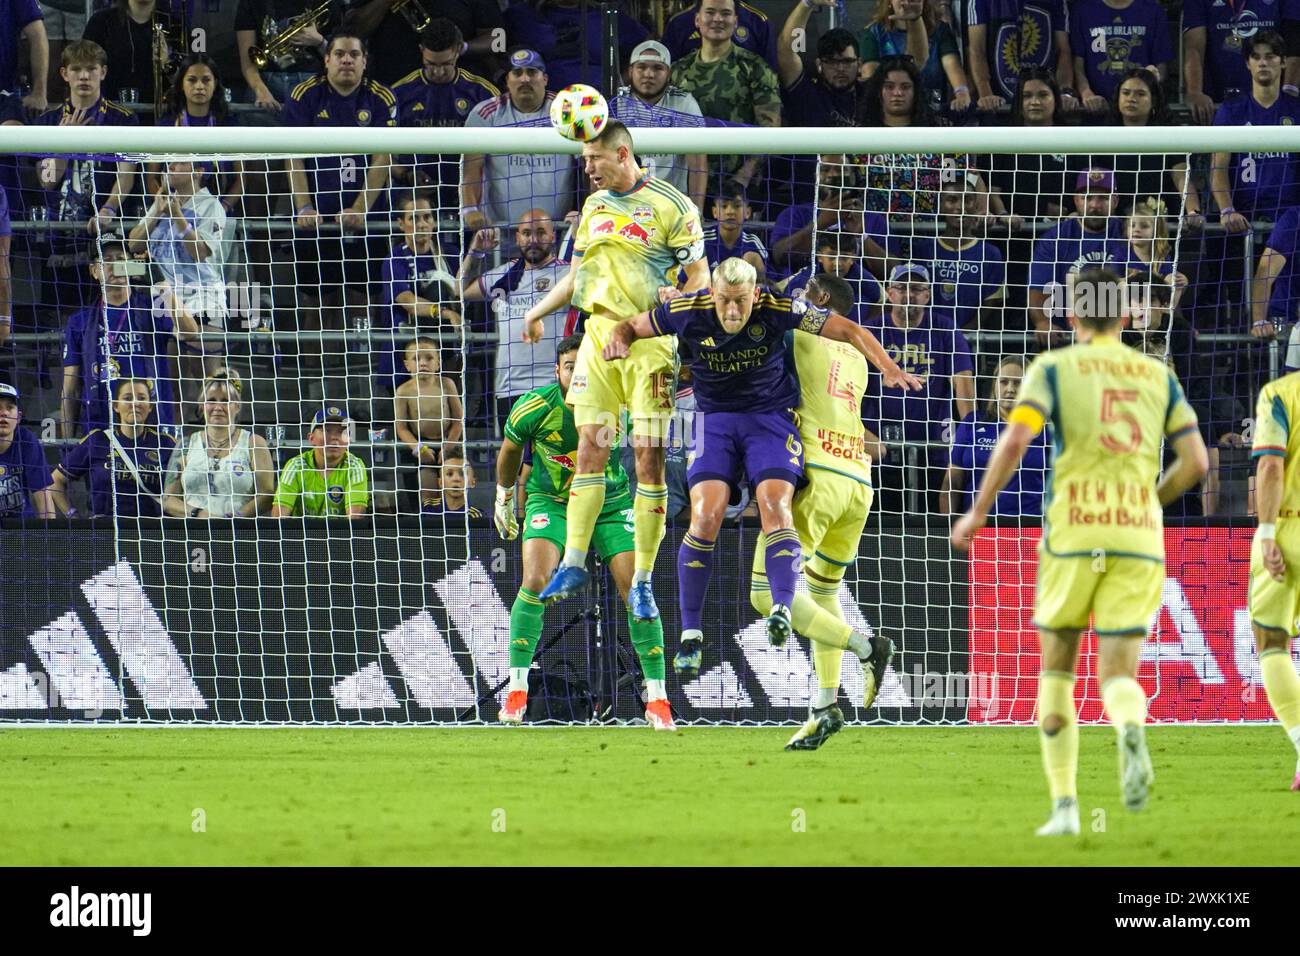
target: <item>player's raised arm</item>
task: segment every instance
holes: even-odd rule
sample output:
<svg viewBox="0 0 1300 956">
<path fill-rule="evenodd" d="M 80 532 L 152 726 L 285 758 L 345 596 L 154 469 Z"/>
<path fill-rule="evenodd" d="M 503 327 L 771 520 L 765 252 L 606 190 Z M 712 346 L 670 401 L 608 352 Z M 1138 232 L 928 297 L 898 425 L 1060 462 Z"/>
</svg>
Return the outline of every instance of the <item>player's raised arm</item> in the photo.
<svg viewBox="0 0 1300 956">
<path fill-rule="evenodd" d="M 916 376 L 902 370 L 894 361 L 873 333 L 839 314 L 830 313 L 820 333 L 827 338 L 852 345 L 873 365 L 881 372 L 883 385 L 890 388 L 905 387 L 917 392 L 923 387 L 923 382 Z"/>
<path fill-rule="evenodd" d="M 611 330 L 609 340 L 602 352 L 602 357 L 608 362 L 628 357 L 631 344 L 638 339 L 649 338 L 664 334 L 655 327 L 649 312 L 643 312 L 631 318 L 621 322 Z"/>
<path fill-rule="evenodd" d="M 544 333 L 543 317 L 559 309 L 568 307 L 572 299 L 576 272 L 581 260 L 575 257 L 568 271 L 561 280 L 557 282 L 545 296 L 525 313 L 524 341 L 535 343 L 541 341 Z"/>
</svg>

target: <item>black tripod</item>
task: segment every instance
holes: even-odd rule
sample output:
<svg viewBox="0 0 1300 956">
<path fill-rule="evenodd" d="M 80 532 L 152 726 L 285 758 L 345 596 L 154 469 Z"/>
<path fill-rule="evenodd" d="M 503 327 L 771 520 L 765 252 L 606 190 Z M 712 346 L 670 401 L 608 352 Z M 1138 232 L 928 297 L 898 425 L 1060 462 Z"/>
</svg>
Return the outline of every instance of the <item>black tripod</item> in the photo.
<svg viewBox="0 0 1300 956">
<path fill-rule="evenodd" d="M 594 672 L 591 683 L 594 718 L 602 723 L 614 720 L 618 692 L 625 687 L 631 687 L 644 707 L 638 663 L 612 635 L 606 640 L 604 624 L 604 606 L 606 598 L 606 570 L 599 558 L 592 556 L 588 566 L 591 577 L 591 586 L 586 595 L 587 604 L 554 633 L 541 642 L 534 655 L 534 661 L 540 661 L 545 654 L 575 628 L 590 623 L 588 631 L 588 673 Z M 474 704 L 457 714 L 457 721 L 471 720 L 482 707 L 491 707 L 497 695 L 510 682 L 508 677 L 484 693 Z"/>
</svg>

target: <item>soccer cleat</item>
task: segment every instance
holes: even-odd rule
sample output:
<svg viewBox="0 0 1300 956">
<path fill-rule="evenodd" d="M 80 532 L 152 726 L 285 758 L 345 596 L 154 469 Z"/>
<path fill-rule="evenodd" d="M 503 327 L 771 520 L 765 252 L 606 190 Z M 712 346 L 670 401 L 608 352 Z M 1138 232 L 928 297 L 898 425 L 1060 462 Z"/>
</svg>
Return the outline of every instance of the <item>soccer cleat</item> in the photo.
<svg viewBox="0 0 1300 956">
<path fill-rule="evenodd" d="M 540 594 L 539 598 L 544 604 L 548 605 L 574 597 L 583 591 L 587 586 L 589 579 L 589 573 L 582 567 L 561 565 L 556 569 L 547 585 Z"/>
<path fill-rule="evenodd" d="M 835 704 L 819 710 L 815 710 L 808 720 L 792 737 L 784 749 L 788 751 L 803 750 L 816 750 L 832 735 L 843 728 L 844 720 L 841 712 Z"/>
<path fill-rule="evenodd" d="M 767 635 L 770 646 L 777 648 L 782 648 L 792 632 L 791 615 L 790 609 L 786 606 L 781 604 L 774 604 L 767 619 Z"/>
<path fill-rule="evenodd" d="M 646 702 L 645 718 L 655 731 L 675 732 L 677 729 L 673 720 L 670 705 L 666 697 Z"/>
<path fill-rule="evenodd" d="M 523 722 L 527 706 L 527 691 L 516 690 L 509 692 L 505 704 L 500 710 L 498 716 L 499 721 L 504 724 L 519 724 Z"/>
<path fill-rule="evenodd" d="M 1144 737 L 1143 725 L 1131 724 L 1125 726 L 1119 736 L 1119 758 L 1122 794 L 1125 807 L 1130 811 L 1139 811 L 1145 808 L 1148 800 L 1149 788 L 1154 776 Z"/>
<path fill-rule="evenodd" d="M 651 585 L 649 581 L 640 581 L 632 584 L 629 591 L 628 604 L 634 620 L 641 623 L 653 621 L 660 617 Z"/>
<path fill-rule="evenodd" d="M 872 706 L 882 685 L 886 670 L 895 653 L 895 647 L 891 639 L 878 634 L 871 639 L 872 650 L 869 658 L 859 659 L 863 669 L 863 679 L 864 689 L 862 705 L 864 709 Z"/>
<path fill-rule="evenodd" d="M 682 641 L 679 649 L 673 660 L 674 671 L 682 681 L 689 681 L 698 676 L 702 662 L 702 640 L 692 639 Z"/>
<path fill-rule="evenodd" d="M 1076 798 L 1064 797 L 1055 801 L 1052 812 L 1047 822 L 1036 830 L 1037 836 L 1076 836 L 1080 833 L 1079 810 Z"/>
</svg>

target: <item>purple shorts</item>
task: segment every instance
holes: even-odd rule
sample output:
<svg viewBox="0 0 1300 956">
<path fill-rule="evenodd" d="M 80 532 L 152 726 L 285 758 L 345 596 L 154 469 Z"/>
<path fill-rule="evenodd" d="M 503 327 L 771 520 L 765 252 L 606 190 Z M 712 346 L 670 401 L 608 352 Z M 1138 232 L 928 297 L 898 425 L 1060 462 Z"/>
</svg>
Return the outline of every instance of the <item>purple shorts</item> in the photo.
<svg viewBox="0 0 1300 956">
<path fill-rule="evenodd" d="M 694 456 L 688 467 L 688 487 L 707 480 L 722 480 L 736 489 L 746 477 L 754 490 L 764 480 L 775 478 L 787 481 L 797 488 L 803 482 L 803 451 L 797 428 L 789 410 L 762 413 L 697 413 L 702 428 L 697 434 Z"/>
</svg>

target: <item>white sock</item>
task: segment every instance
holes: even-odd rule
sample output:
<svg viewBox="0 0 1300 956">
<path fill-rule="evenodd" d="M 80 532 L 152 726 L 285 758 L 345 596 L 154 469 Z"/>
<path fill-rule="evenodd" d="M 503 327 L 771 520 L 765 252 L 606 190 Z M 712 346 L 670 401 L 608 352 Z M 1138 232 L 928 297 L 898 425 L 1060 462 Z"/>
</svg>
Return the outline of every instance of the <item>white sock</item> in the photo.
<svg viewBox="0 0 1300 956">
<path fill-rule="evenodd" d="M 645 687 L 647 702 L 666 698 L 666 691 L 665 680 L 661 679 L 647 679 L 645 683 Z"/>
<path fill-rule="evenodd" d="M 651 579 L 651 571 L 636 569 L 631 583 L 636 584 L 644 582 L 649 582 Z"/>
<path fill-rule="evenodd" d="M 1288 730 L 1288 735 L 1297 749 L 1298 756 L 1300 753 L 1300 724 Z"/>
<path fill-rule="evenodd" d="M 528 679 L 529 667 L 509 668 L 509 692 L 520 691 L 527 692 L 528 688 Z"/>
<path fill-rule="evenodd" d="M 566 548 L 564 558 L 562 564 L 568 567 L 573 567 L 584 568 L 587 560 L 587 552 L 585 549 L 571 548 Z"/>
<path fill-rule="evenodd" d="M 866 659 L 871 655 L 872 649 L 870 638 L 865 635 L 858 632 L 854 631 L 848 639 L 847 648 L 860 659 Z"/>
<path fill-rule="evenodd" d="M 690 640 L 702 640 L 702 631 L 697 629 L 688 629 L 682 631 L 681 640 L 684 642 Z"/>
<path fill-rule="evenodd" d="M 814 710 L 826 708 L 834 704 L 838 697 L 838 688 L 829 688 L 819 687 L 813 701 L 813 706 Z"/>
</svg>

